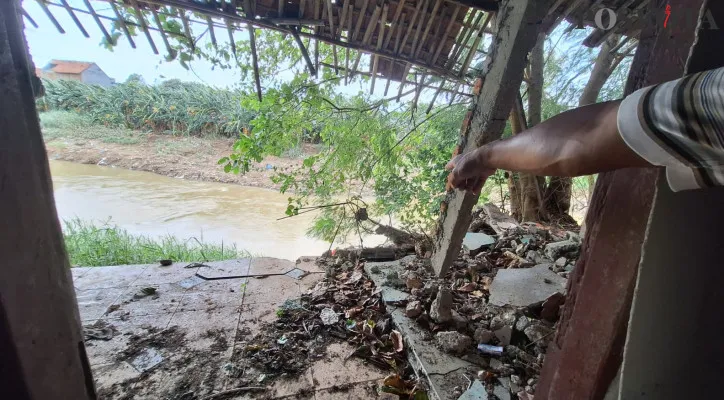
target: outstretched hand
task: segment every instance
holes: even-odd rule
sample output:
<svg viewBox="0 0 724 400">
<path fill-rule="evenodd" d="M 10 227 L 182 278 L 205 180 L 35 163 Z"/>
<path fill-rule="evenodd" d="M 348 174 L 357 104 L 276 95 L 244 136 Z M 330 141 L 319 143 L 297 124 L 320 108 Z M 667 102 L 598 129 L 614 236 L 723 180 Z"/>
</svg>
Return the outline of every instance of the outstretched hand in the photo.
<svg viewBox="0 0 724 400">
<path fill-rule="evenodd" d="M 470 191 L 474 194 L 479 194 L 488 177 L 494 174 L 496 170 L 484 166 L 479 151 L 474 151 L 459 155 L 454 158 L 446 165 L 446 169 L 451 171 L 448 177 L 448 186 L 462 190 Z"/>
</svg>

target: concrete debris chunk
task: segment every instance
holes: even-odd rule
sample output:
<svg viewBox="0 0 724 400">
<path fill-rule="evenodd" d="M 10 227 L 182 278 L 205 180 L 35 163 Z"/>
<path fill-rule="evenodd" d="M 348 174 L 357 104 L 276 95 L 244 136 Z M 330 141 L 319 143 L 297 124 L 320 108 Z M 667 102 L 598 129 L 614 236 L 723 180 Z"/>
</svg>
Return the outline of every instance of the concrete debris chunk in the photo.
<svg viewBox="0 0 724 400">
<path fill-rule="evenodd" d="M 490 287 L 490 294 L 489 303 L 498 306 L 511 305 L 517 307 L 526 307 L 532 304 L 538 303 L 543 301 L 553 294 L 557 292 L 565 293 L 565 288 L 566 280 L 549 269 L 550 264 L 541 264 L 531 268 L 517 269 L 502 269 L 498 271 Z"/>
<path fill-rule="evenodd" d="M 515 325 L 515 329 L 522 332 L 530 323 L 530 319 L 525 316 L 521 316 L 517 321 Z"/>
<path fill-rule="evenodd" d="M 494 331 L 495 336 L 499 341 L 501 346 L 505 346 L 509 345 L 512 337 L 513 330 L 511 326 L 505 325 L 499 329 Z"/>
<path fill-rule="evenodd" d="M 541 347 L 545 347 L 550 339 L 551 339 L 552 329 L 548 327 L 541 323 L 533 323 L 524 330 L 524 333 L 528 339 L 532 342 L 536 343 L 537 346 Z"/>
<path fill-rule="evenodd" d="M 437 342 L 444 351 L 453 354 L 462 354 L 471 349 L 473 344 L 472 339 L 469 337 L 456 331 L 447 331 L 443 332 L 438 332 L 435 336 Z"/>
<path fill-rule="evenodd" d="M 471 385 L 457 400 L 488 400 L 489 398 L 485 388 L 481 381 L 476 378 Z"/>
<path fill-rule="evenodd" d="M 487 344 L 491 341 L 494 336 L 494 333 L 488 329 L 487 329 L 480 327 L 475 330 L 474 337 L 475 342 L 479 344 Z"/>
<path fill-rule="evenodd" d="M 423 309 L 420 301 L 411 301 L 407 304 L 405 312 L 407 317 L 411 318 L 415 318 L 422 314 Z"/>
<path fill-rule="evenodd" d="M 453 303 L 452 293 L 447 288 L 440 288 L 436 297 L 431 305 L 429 315 L 436 323 L 444 323 L 452 320 L 452 315 L 451 310 Z"/>
<path fill-rule="evenodd" d="M 339 319 L 339 314 L 338 314 L 331 308 L 324 308 L 320 313 L 320 318 L 322 321 L 324 325 L 331 325 L 336 323 Z"/>
<path fill-rule="evenodd" d="M 511 400 L 511 394 L 509 389 L 502 386 L 497 385 L 494 387 L 493 394 L 500 400 Z"/>
<path fill-rule="evenodd" d="M 577 252 L 580 248 L 580 242 L 569 240 L 566 240 L 558 242 L 550 243 L 546 245 L 544 251 L 547 257 L 552 260 L 555 260 L 559 258 L 563 255 L 572 252 Z"/>
<path fill-rule="evenodd" d="M 454 310 L 451 311 L 452 316 L 452 320 L 456 329 L 464 329 L 467 325 L 467 319 Z"/>
<path fill-rule="evenodd" d="M 495 243 L 495 239 L 491 236 L 481 232 L 476 233 L 474 232 L 467 232 L 463 240 L 463 248 L 470 253 L 470 256 L 473 257 L 478 254 L 479 250 L 492 244 Z"/>
</svg>

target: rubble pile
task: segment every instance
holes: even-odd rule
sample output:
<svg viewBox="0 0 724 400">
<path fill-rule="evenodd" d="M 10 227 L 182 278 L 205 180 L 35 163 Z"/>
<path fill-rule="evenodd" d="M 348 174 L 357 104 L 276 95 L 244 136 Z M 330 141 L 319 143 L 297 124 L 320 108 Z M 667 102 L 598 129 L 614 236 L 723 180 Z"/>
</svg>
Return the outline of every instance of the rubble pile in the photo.
<svg viewBox="0 0 724 400">
<path fill-rule="evenodd" d="M 566 278 L 573 269 L 579 254 L 581 241 L 576 233 L 531 223 L 518 224 L 499 212 L 487 212 L 481 208 L 471 226 L 478 232 L 469 232 L 460 255 L 443 279 L 432 275 L 428 259 L 411 256 L 400 260 L 401 272 L 388 274 L 383 287 L 390 286 L 409 294 L 403 302 L 405 316 L 410 319 L 427 334 L 427 339 L 445 352 L 472 362 L 481 368 L 478 377 L 489 394 L 501 399 L 519 398 L 526 399 L 534 394 L 548 344 L 552 338 L 565 297 Z M 453 399 L 457 398 L 472 387 L 456 387 Z"/>
<path fill-rule="evenodd" d="M 320 258 L 317 262 L 326 269 L 326 276 L 299 299 L 287 301 L 277 312 L 277 319 L 263 327 L 259 335 L 236 338 L 242 343 L 232 356 L 232 361 L 239 372 L 243 371 L 243 378 L 249 383 L 271 380 L 279 376 L 302 373 L 312 361 L 325 357 L 328 344 L 334 341 L 345 341 L 353 346 L 354 350 L 348 357 L 358 357 L 391 373 L 382 389 L 398 394 L 411 395 L 424 392 L 425 388 L 417 383 L 414 373 L 408 365 L 405 346 L 400 333 L 396 331 L 381 299 L 380 292 L 362 270 L 362 263 L 355 261 L 343 254 Z"/>
</svg>

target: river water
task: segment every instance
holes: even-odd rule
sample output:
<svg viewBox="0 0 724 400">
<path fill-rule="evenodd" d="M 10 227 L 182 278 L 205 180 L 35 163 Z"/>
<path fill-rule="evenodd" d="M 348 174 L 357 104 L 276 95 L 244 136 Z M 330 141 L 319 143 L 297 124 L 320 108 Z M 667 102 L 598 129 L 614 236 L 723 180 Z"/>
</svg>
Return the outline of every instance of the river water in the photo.
<svg viewBox="0 0 724 400">
<path fill-rule="evenodd" d="M 173 235 L 184 239 L 193 237 L 216 243 L 235 243 L 238 249 L 247 250 L 253 254 L 294 260 L 303 255 L 319 255 L 329 247 L 328 243 L 306 237 L 304 233 L 315 215 L 309 213 L 279 221 L 286 209 L 288 196 L 272 190 L 228 184 L 177 179 L 146 172 L 60 161 L 50 161 L 57 210 L 61 221 L 76 217 L 101 223 L 108 221 L 133 233 L 154 236 Z M 379 238 L 373 238 L 372 242 L 380 242 Z"/>
</svg>

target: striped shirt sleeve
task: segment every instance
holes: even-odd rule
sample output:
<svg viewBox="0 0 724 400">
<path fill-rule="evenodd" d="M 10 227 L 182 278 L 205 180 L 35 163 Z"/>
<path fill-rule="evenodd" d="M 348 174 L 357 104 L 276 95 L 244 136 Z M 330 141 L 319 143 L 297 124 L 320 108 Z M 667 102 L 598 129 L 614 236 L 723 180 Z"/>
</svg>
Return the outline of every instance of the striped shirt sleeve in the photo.
<svg viewBox="0 0 724 400">
<path fill-rule="evenodd" d="M 675 191 L 703 188 L 724 185 L 724 67 L 692 75 L 673 81 L 641 89 L 626 97 L 620 105 L 617 120 L 619 133 L 629 147 L 653 165 L 665 166 L 670 187 Z"/>
</svg>

